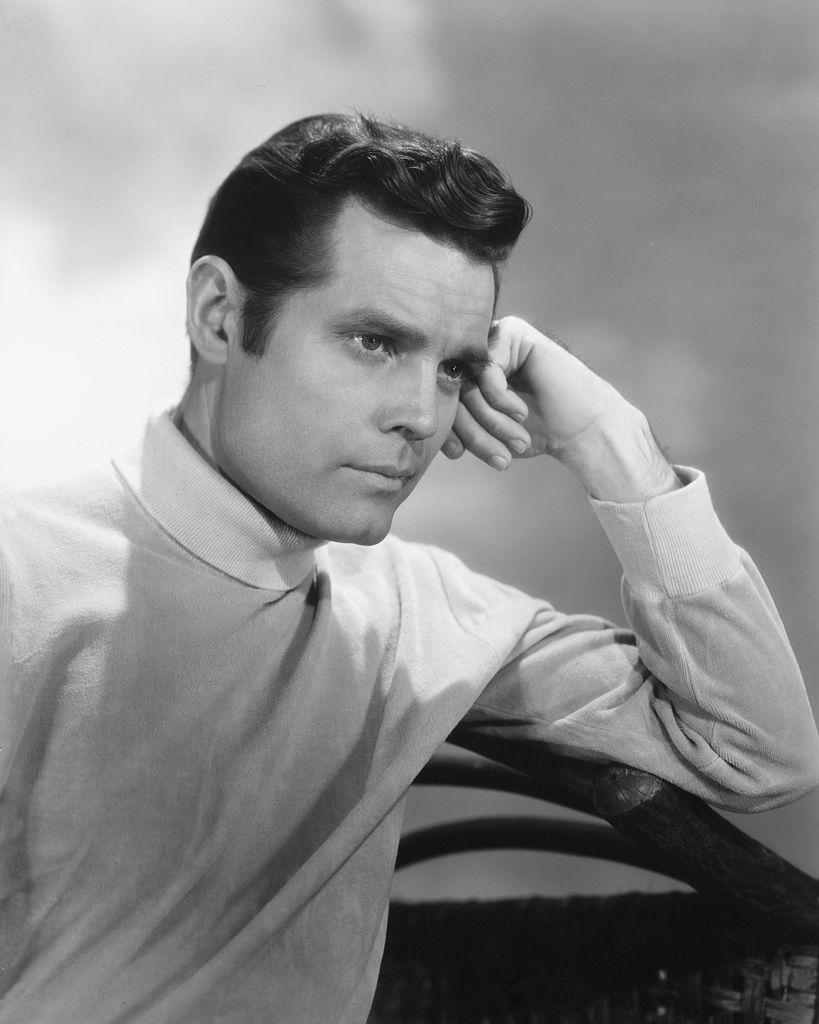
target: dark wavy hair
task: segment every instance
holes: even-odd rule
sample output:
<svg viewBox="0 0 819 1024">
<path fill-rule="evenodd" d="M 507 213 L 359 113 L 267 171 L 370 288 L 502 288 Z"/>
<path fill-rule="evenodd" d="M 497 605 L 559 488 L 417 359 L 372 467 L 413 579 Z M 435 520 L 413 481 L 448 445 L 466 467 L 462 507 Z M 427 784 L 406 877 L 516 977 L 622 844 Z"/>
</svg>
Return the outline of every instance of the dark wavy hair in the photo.
<svg viewBox="0 0 819 1024">
<path fill-rule="evenodd" d="M 474 260 L 491 265 L 497 292 L 500 269 L 530 217 L 531 207 L 492 161 L 454 141 L 433 137 L 409 128 L 359 115 L 323 114 L 293 122 L 246 155 L 221 185 L 211 200 L 190 261 L 207 254 L 220 256 L 229 263 L 245 292 L 242 312 L 243 350 L 261 357 L 279 306 L 290 292 L 323 282 L 331 273 L 330 240 L 332 226 L 344 202 L 354 197 L 385 218 L 451 245 Z"/>
</svg>

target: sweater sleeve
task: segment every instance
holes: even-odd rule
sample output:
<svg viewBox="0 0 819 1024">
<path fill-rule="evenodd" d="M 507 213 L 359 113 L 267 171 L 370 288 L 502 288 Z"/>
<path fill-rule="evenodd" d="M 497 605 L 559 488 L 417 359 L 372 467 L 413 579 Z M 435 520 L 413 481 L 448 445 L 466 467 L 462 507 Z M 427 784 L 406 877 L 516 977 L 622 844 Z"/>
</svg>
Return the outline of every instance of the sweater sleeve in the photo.
<svg viewBox="0 0 819 1024">
<path fill-rule="evenodd" d="M 720 806 L 736 810 L 761 810 L 791 801 L 819 783 L 819 741 L 805 688 L 783 626 L 766 586 L 752 560 L 731 541 L 715 514 L 704 476 L 696 471 L 680 469 L 686 487 L 635 505 L 591 501 L 623 568 L 622 599 L 631 630 L 620 630 L 592 616 L 560 616 L 547 606 L 536 614 L 524 638 L 467 715 L 463 725 L 525 740 L 543 741 L 575 756 L 617 760 L 657 774 Z"/>
</svg>

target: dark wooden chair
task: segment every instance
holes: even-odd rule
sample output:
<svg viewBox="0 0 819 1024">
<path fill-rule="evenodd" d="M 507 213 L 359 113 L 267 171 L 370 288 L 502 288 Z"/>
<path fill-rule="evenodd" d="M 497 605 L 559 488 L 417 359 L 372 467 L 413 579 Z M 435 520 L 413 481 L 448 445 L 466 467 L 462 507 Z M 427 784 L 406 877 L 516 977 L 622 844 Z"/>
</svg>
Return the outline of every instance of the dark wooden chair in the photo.
<svg viewBox="0 0 819 1024">
<path fill-rule="evenodd" d="M 403 837 L 396 869 L 450 853 L 509 848 L 571 853 L 639 866 L 686 883 L 694 892 L 427 903 L 393 903 L 384 960 L 370 1024 L 515 1024 L 637 1024 L 643 1022 L 670 1024 L 819 1024 L 816 995 L 819 954 L 819 883 L 738 829 L 702 801 L 649 774 L 623 765 L 579 761 L 508 741 L 456 732 L 452 741 L 473 751 L 471 755 L 439 753 L 420 775 L 416 784 L 476 787 L 535 797 L 595 816 L 594 823 L 535 817 L 495 817 L 434 825 Z"/>
</svg>

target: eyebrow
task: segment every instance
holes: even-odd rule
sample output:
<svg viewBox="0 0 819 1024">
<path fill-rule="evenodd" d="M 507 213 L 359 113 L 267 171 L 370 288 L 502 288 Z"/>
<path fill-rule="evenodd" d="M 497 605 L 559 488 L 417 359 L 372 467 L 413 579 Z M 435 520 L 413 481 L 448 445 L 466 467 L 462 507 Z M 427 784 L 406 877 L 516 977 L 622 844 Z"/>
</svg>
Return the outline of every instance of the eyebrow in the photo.
<svg viewBox="0 0 819 1024">
<path fill-rule="evenodd" d="M 411 327 L 387 312 L 366 307 L 347 311 L 339 321 L 340 330 L 366 331 L 375 334 L 382 334 L 413 348 L 422 348 L 426 343 L 426 334 Z M 473 371 L 478 371 L 492 364 L 492 359 L 486 346 L 479 347 L 467 345 L 452 354 L 449 358 L 467 363 Z"/>
</svg>

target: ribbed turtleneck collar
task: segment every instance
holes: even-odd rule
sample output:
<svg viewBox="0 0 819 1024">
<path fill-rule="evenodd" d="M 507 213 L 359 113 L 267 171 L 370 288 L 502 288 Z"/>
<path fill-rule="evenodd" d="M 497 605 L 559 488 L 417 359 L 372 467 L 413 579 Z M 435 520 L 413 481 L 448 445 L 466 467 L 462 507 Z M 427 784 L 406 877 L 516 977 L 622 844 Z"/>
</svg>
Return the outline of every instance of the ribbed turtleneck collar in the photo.
<svg viewBox="0 0 819 1024">
<path fill-rule="evenodd" d="M 259 588 L 281 591 L 296 587 L 312 569 L 315 550 L 322 542 L 299 532 L 269 514 L 263 512 L 198 454 L 175 426 L 168 411 L 148 421 L 141 443 L 134 450 L 113 460 L 115 466 L 142 505 L 167 533 L 194 555 L 228 575 Z"/>
</svg>

